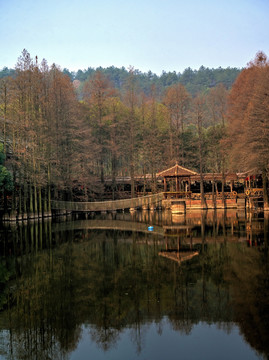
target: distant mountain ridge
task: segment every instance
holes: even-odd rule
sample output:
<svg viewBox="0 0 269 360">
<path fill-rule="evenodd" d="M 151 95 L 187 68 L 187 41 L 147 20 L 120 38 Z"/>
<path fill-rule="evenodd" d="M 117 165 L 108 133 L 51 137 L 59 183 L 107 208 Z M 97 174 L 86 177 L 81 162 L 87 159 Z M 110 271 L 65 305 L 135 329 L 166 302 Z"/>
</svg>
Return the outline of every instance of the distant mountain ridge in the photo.
<svg viewBox="0 0 269 360">
<path fill-rule="evenodd" d="M 185 69 L 182 73 L 170 72 L 163 71 L 161 75 L 158 76 L 150 71 L 144 73 L 138 70 L 134 70 L 134 74 L 139 88 L 147 95 L 151 93 L 153 86 L 155 92 L 160 95 L 164 92 L 166 88 L 174 84 L 179 83 L 185 86 L 186 90 L 193 96 L 200 92 L 204 92 L 213 87 L 221 83 L 229 90 L 242 69 L 234 68 L 222 68 L 212 69 L 201 66 L 198 70 L 194 70 L 189 67 Z M 65 68 L 61 71 L 69 76 L 72 81 L 77 80 L 82 84 L 88 79 L 94 76 L 97 71 L 103 72 L 114 85 L 115 87 L 121 91 L 128 77 L 129 71 L 123 67 L 119 68 L 112 66 L 105 68 L 99 67 L 95 69 L 90 67 L 86 70 L 78 70 L 76 73 Z M 14 76 L 15 70 L 4 67 L 0 72 L 0 79 L 9 76 Z M 79 82 L 75 82 L 76 88 Z"/>
<path fill-rule="evenodd" d="M 184 73 L 168 72 L 163 71 L 161 75 L 159 76 L 149 71 L 147 73 L 143 73 L 138 70 L 134 70 L 134 74 L 139 88 L 147 95 L 151 93 L 153 85 L 157 94 L 161 95 L 166 88 L 177 83 L 184 85 L 187 91 L 194 96 L 196 94 L 207 90 L 221 83 L 229 90 L 242 69 L 234 68 L 229 67 L 225 69 L 220 67 L 216 69 L 210 69 L 202 66 L 197 70 L 193 70 L 189 67 L 182 72 Z M 129 71 L 123 67 L 121 68 L 112 67 L 104 68 L 100 67 L 96 69 L 90 68 L 86 70 L 79 70 L 75 73 L 65 69 L 62 71 L 66 74 L 73 80 L 79 80 L 82 84 L 88 79 L 94 76 L 95 72 L 99 71 L 106 75 L 116 88 L 120 90 L 122 89 L 128 77 Z"/>
</svg>

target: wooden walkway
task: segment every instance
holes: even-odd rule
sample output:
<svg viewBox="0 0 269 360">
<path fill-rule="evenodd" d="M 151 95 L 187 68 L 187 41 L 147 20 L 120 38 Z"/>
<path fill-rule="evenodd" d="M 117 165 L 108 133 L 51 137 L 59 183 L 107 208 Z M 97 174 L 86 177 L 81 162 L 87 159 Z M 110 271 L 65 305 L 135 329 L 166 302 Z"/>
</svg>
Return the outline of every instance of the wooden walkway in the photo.
<svg viewBox="0 0 269 360">
<path fill-rule="evenodd" d="M 140 197 L 128 199 L 117 200 L 113 201 L 93 202 L 77 202 L 61 201 L 51 200 L 51 208 L 54 210 L 63 210 L 75 212 L 91 212 L 114 211 L 126 209 L 149 208 L 153 206 L 156 207 L 160 205 L 164 197 L 163 193 L 157 193 L 157 194 Z"/>
<path fill-rule="evenodd" d="M 163 192 L 155 194 L 128 199 L 115 200 L 113 201 L 91 202 L 75 202 L 51 200 L 51 209 L 57 211 L 80 212 L 110 212 L 127 209 L 131 210 L 138 209 L 153 209 L 157 207 L 172 208 L 171 206 L 178 201 L 183 204 L 185 209 L 202 209 L 206 207 L 201 202 L 201 193 L 181 192 Z M 221 194 L 217 194 L 215 201 L 213 201 L 211 193 L 205 194 L 206 206 L 208 209 L 213 208 L 245 208 L 246 204 L 246 197 L 238 196 L 239 195 L 235 192 L 224 193 L 225 199 L 224 203 Z M 264 205 L 259 197 L 259 205 L 257 202 L 256 198 L 249 198 L 248 206 L 252 208 Z"/>
</svg>

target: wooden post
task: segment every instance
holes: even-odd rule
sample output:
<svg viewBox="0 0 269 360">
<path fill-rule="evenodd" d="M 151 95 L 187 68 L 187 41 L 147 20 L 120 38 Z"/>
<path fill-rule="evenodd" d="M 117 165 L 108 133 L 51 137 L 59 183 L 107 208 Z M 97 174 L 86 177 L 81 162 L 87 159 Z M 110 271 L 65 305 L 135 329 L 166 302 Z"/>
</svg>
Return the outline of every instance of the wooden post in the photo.
<svg viewBox="0 0 269 360">
<path fill-rule="evenodd" d="M 215 209 L 216 207 L 216 198 L 214 189 L 215 187 L 215 182 L 213 178 L 212 183 L 212 205 Z"/>
<path fill-rule="evenodd" d="M 164 177 L 164 192 L 167 192 L 167 184 L 166 177 Z"/>
<path fill-rule="evenodd" d="M 176 177 L 176 191 L 179 192 L 179 179 L 180 178 Z"/>
<path fill-rule="evenodd" d="M 225 191 L 225 188 L 226 180 L 224 172 L 224 168 L 222 166 L 222 200 L 223 208 L 226 208 Z"/>
</svg>

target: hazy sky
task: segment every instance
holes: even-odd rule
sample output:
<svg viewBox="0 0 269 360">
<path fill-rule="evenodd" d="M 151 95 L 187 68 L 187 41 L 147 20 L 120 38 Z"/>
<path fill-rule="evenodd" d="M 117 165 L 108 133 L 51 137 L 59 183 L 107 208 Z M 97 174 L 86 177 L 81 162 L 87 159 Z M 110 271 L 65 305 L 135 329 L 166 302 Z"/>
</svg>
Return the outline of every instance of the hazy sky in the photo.
<svg viewBox="0 0 269 360">
<path fill-rule="evenodd" d="M 27 49 L 33 58 L 37 55 L 40 61 L 45 58 L 50 65 L 54 63 L 70 70 L 86 69 L 90 67 L 107 66 L 126 67 L 133 66 L 143 72 L 150 70 L 160 75 L 163 70 L 181 72 L 186 68 L 198 69 L 202 65 L 209 68 L 226 67 L 243 67 L 254 58 L 257 51 L 262 50 L 269 56 L 269 0 L 126 0 L 0 0 L 0 70 L 5 66 L 13 68 L 23 49 Z"/>
</svg>

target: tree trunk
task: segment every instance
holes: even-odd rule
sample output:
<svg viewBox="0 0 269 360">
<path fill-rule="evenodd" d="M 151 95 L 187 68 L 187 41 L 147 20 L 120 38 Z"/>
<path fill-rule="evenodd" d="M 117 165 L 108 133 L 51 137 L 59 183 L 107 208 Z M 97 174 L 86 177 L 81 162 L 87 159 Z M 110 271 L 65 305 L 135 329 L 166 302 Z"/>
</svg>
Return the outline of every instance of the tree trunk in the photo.
<svg viewBox="0 0 269 360">
<path fill-rule="evenodd" d="M 207 206 L 204 194 L 204 187 L 203 170 L 203 163 L 202 148 L 201 139 L 199 139 L 199 153 L 200 171 L 200 187 L 201 201 L 201 205 L 206 208 L 207 208 Z"/>
<path fill-rule="evenodd" d="M 17 213 L 18 219 L 22 219 L 22 189 L 21 182 L 20 180 L 19 189 L 19 196 L 18 211 Z"/>
<path fill-rule="evenodd" d="M 37 200 L 37 187 L 34 183 L 34 212 L 37 216 L 38 211 Z"/>
<path fill-rule="evenodd" d="M 204 186 L 203 175 L 204 174 L 200 173 L 200 187 L 201 201 L 201 205 L 206 208 L 207 208 L 206 199 L 205 200 L 204 190 Z"/>
<path fill-rule="evenodd" d="M 47 209 L 48 207 L 48 212 L 51 213 L 51 187 L 49 183 L 48 188 L 48 192 L 47 196 L 48 200 L 48 204 Z"/>
<path fill-rule="evenodd" d="M 131 198 L 134 198 L 135 196 L 135 187 L 134 174 L 134 170 L 133 159 L 132 162 L 130 166 L 130 170 L 131 182 Z"/>
<path fill-rule="evenodd" d="M 27 202 L 28 198 L 27 200 L 28 191 L 26 179 L 24 179 L 23 194 L 23 206 L 24 218 L 28 217 L 27 216 L 26 213 L 27 215 Z"/>
<path fill-rule="evenodd" d="M 145 164 L 143 167 L 143 196 L 147 195 L 146 194 L 146 173 Z"/>
<path fill-rule="evenodd" d="M 269 210 L 268 192 L 268 183 L 267 174 L 265 169 L 263 169 L 262 173 L 263 189 L 264 206 L 264 210 Z"/>
<path fill-rule="evenodd" d="M 7 193 L 5 189 L 4 190 L 3 194 L 4 200 L 4 214 L 6 214 L 8 210 L 7 199 Z"/>
<path fill-rule="evenodd" d="M 14 219 L 14 217 L 16 217 L 17 204 L 16 197 L 17 193 L 16 195 L 16 187 L 15 183 L 16 185 L 15 175 L 13 178 L 13 185 L 14 183 L 12 194 L 12 199 L 11 212 L 10 217 Z"/>
<path fill-rule="evenodd" d="M 212 203 L 214 208 L 216 208 L 216 201 L 215 186 L 215 182 L 213 179 L 212 184 Z"/>
<path fill-rule="evenodd" d="M 223 207 L 226 208 L 225 190 L 225 180 L 224 167 L 224 163 L 222 166 L 222 197 Z"/>
<path fill-rule="evenodd" d="M 31 184 L 30 182 L 29 189 L 29 216 L 32 217 L 33 217 L 33 193 Z"/>
<path fill-rule="evenodd" d="M 112 190 L 112 200 L 115 200 L 116 181 L 116 158 L 114 154 L 112 156 L 112 186 L 111 184 Z"/>
<path fill-rule="evenodd" d="M 38 189 L 38 216 L 41 217 L 42 217 L 42 193 L 41 186 L 39 186 Z"/>
<path fill-rule="evenodd" d="M 47 201 L 47 187 L 45 187 L 44 190 L 44 201 L 43 199 L 44 203 L 44 215 L 47 216 L 48 207 L 47 204 L 48 206 Z"/>
</svg>

